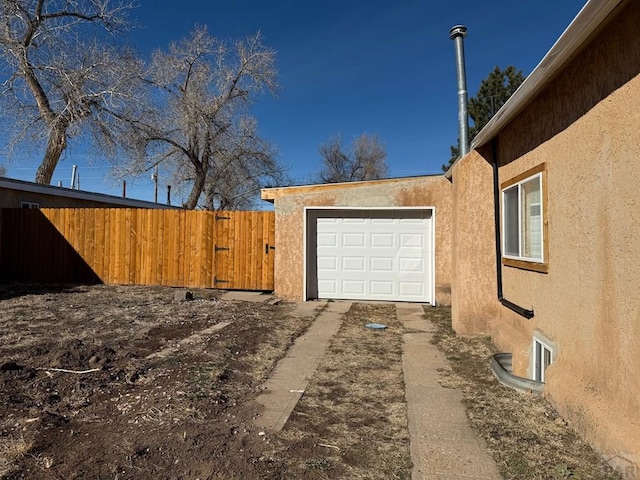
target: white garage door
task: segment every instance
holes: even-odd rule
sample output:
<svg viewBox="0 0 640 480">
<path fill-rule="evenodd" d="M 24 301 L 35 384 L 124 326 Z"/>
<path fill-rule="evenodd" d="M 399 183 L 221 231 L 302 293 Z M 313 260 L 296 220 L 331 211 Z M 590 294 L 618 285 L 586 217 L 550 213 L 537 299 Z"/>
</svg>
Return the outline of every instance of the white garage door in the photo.
<svg viewBox="0 0 640 480">
<path fill-rule="evenodd" d="M 315 288 L 318 298 L 404 301 L 433 303 L 433 289 L 432 210 L 313 210 L 308 220 L 315 229 L 315 245 L 315 263 L 313 271 L 315 277 L 309 283 Z"/>
</svg>

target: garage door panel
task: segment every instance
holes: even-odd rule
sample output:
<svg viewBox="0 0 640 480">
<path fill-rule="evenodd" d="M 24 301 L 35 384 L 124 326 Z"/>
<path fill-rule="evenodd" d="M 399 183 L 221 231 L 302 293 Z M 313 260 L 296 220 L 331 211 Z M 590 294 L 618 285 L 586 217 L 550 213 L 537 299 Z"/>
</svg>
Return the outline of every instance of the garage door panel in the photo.
<svg viewBox="0 0 640 480">
<path fill-rule="evenodd" d="M 426 210 L 336 210 L 315 212 L 309 219 L 314 222 L 316 241 L 316 268 L 311 271 L 318 276 L 309 282 L 317 287 L 317 297 L 322 298 L 432 302 L 432 265 L 433 257 L 431 248 L 432 236 L 431 211 Z"/>
<path fill-rule="evenodd" d="M 321 257 L 317 257 L 317 267 L 319 271 L 323 271 L 336 272 L 337 270 L 337 260 L 336 256 L 323 256 Z"/>
<path fill-rule="evenodd" d="M 360 273 L 365 272 L 365 258 L 361 256 L 356 257 L 342 257 L 342 267 L 343 271 L 348 272 L 356 272 Z"/>
<path fill-rule="evenodd" d="M 422 282 L 411 282 L 401 281 L 399 284 L 400 294 L 406 296 L 420 296 L 424 295 L 424 290 Z"/>
<path fill-rule="evenodd" d="M 394 223 L 394 219 L 392 218 L 371 218 L 369 223 L 373 225 L 390 225 Z"/>
<path fill-rule="evenodd" d="M 334 295 L 338 295 L 337 281 L 330 279 L 326 279 L 322 280 L 318 280 L 318 287 L 319 291 L 326 292 L 326 294 Z"/>
<path fill-rule="evenodd" d="M 351 247 L 365 247 L 365 233 L 344 233 L 342 236 L 342 246 L 346 248 Z"/>
<path fill-rule="evenodd" d="M 318 247 L 338 247 L 338 235 L 335 233 L 318 233 L 317 238 L 317 243 Z"/>
<path fill-rule="evenodd" d="M 426 218 L 400 218 L 398 222 L 402 225 L 413 225 L 422 226 L 426 224 L 429 220 Z"/>
<path fill-rule="evenodd" d="M 353 295 L 360 296 L 365 294 L 365 280 L 342 280 L 342 290 L 344 294 L 349 295 Z"/>
<path fill-rule="evenodd" d="M 400 237 L 400 246 L 405 247 L 423 247 L 424 241 L 424 235 L 421 233 L 403 233 L 399 235 Z"/>
<path fill-rule="evenodd" d="M 399 258 L 399 270 L 401 274 L 412 273 L 425 273 L 423 265 L 423 258 Z"/>
<path fill-rule="evenodd" d="M 371 246 L 379 248 L 395 248 L 396 243 L 395 240 L 395 234 L 391 233 L 370 233 L 371 242 Z"/>
<path fill-rule="evenodd" d="M 390 281 L 370 281 L 371 290 L 371 294 L 377 296 L 393 296 L 394 292 L 394 283 Z"/>
<path fill-rule="evenodd" d="M 393 257 L 370 257 L 370 272 L 393 272 L 394 259 Z"/>
</svg>

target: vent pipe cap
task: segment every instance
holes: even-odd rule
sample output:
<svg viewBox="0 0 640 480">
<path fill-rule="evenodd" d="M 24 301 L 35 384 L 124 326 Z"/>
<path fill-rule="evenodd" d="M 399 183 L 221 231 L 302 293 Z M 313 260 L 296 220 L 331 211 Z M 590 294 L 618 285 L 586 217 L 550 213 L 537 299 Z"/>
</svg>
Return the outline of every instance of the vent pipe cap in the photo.
<svg viewBox="0 0 640 480">
<path fill-rule="evenodd" d="M 467 34 L 467 27 L 463 25 L 457 25 L 453 27 L 452 27 L 450 31 L 450 39 L 454 39 L 460 36 L 460 37 L 465 38 Z"/>
</svg>

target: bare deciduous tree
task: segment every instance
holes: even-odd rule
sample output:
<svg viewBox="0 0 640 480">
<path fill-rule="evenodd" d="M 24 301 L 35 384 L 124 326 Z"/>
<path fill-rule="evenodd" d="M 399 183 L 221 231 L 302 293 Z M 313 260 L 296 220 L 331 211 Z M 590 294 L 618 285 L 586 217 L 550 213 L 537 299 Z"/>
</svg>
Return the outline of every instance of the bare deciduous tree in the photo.
<svg viewBox="0 0 640 480">
<path fill-rule="evenodd" d="M 6 168 L 4 166 L 0 165 L 0 177 L 4 177 L 5 176 L 7 171 L 6 172 Z"/>
<path fill-rule="evenodd" d="M 276 90 L 275 52 L 263 45 L 260 34 L 229 44 L 211 37 L 205 27 L 197 27 L 189 38 L 172 44 L 167 52 L 155 51 L 147 75 L 147 82 L 158 90 L 150 95 L 150 106 L 141 119 L 132 124 L 131 143 L 138 151 L 132 155 L 143 166 L 136 167 L 139 171 L 148 170 L 152 164 L 161 163 L 174 169 L 174 177 L 180 182 L 189 184 L 191 189 L 185 206 L 191 209 L 196 208 L 204 192 L 206 208 L 229 207 L 243 204 L 238 199 L 240 190 L 253 189 L 260 184 L 261 178 L 279 175 L 280 168 L 276 163 L 271 146 L 257 137 L 255 120 L 247 114 L 248 108 L 259 94 Z"/>
<path fill-rule="evenodd" d="M 257 135 L 255 119 L 249 117 L 240 119 L 238 131 L 232 135 L 233 143 L 225 148 L 220 149 L 220 154 L 216 156 L 213 166 L 210 170 L 205 189 L 205 208 L 213 210 L 233 210 L 254 208 L 257 196 L 262 187 L 282 184 L 285 178 L 284 168 L 277 163 L 274 148 L 267 142 Z"/>
<path fill-rule="evenodd" d="M 87 127 L 91 127 L 95 135 L 108 137 L 114 133 L 110 123 L 116 120 L 130 99 L 135 98 L 135 76 L 129 74 L 136 70 L 137 59 L 127 50 L 108 46 L 104 38 L 98 39 L 98 32 L 114 32 L 127 27 L 126 13 L 133 6 L 129 0 L 4 0 L 0 5 L 0 65 L 10 73 L 0 93 L 4 102 L 4 113 L 11 112 L 17 121 L 10 146 L 28 138 L 43 141 L 45 152 L 34 180 L 48 185 L 70 137 L 78 135 Z M 96 37 L 88 41 L 80 40 L 90 31 L 96 32 Z"/>
<path fill-rule="evenodd" d="M 323 160 L 323 166 L 318 179 L 324 183 L 333 183 L 359 181 L 380 179 L 386 177 L 388 170 L 386 162 L 386 149 L 377 136 L 370 136 L 365 133 L 355 138 L 350 151 L 344 152 L 340 135 L 333 136 L 329 141 L 318 148 Z"/>
</svg>

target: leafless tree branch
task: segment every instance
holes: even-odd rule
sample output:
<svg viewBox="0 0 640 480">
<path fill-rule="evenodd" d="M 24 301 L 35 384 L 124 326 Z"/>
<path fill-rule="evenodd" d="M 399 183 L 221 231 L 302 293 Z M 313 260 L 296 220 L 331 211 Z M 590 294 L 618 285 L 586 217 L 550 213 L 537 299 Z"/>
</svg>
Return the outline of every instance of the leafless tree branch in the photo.
<svg viewBox="0 0 640 480">
<path fill-rule="evenodd" d="M 343 148 L 341 136 L 335 135 L 319 147 L 319 152 L 322 157 L 323 165 L 319 175 L 319 181 L 323 183 L 333 183 L 371 180 L 385 178 L 388 172 L 386 161 L 386 149 L 377 136 L 371 136 L 364 133 L 354 139 L 351 149 L 345 153 Z"/>
<path fill-rule="evenodd" d="M 206 208 L 236 208 L 241 204 L 239 190 L 255 193 L 255 189 L 240 188 L 239 177 L 248 177 L 259 183 L 263 177 L 280 176 L 280 166 L 276 163 L 272 146 L 258 138 L 256 122 L 248 114 L 248 108 L 259 95 L 265 92 L 274 93 L 276 88 L 275 52 L 263 45 L 259 34 L 231 44 L 211 37 L 205 27 L 196 27 L 190 37 L 170 45 L 167 51 L 156 51 L 144 76 L 147 83 L 156 89 L 147 99 L 148 106 L 143 115 L 145 121 L 132 122 L 129 134 L 133 160 L 147 164 L 150 158 L 163 158 L 167 167 L 172 169 L 175 183 L 190 185 L 190 192 L 185 207 L 193 209 L 200 205 Z M 199 201 L 204 194 L 204 205 Z"/>
<path fill-rule="evenodd" d="M 99 30 L 113 33 L 128 28 L 126 13 L 135 5 L 129 0 L 6 0 L 0 4 L 0 68 L 11 73 L 3 85 L 1 96 L 6 114 L 10 112 L 16 123 L 10 145 L 15 145 L 27 139 L 44 142 L 44 155 L 36 175 L 36 182 L 48 184 L 70 138 L 78 135 L 88 126 L 95 134 L 109 134 L 114 130 L 107 124 L 117 119 L 111 114 L 126 109 L 125 102 L 136 98 L 136 78 L 131 67 L 139 63 L 128 50 L 110 47 L 106 39 L 100 37 Z M 78 28 L 95 27 L 96 37 L 88 42 L 79 39 Z"/>
</svg>

